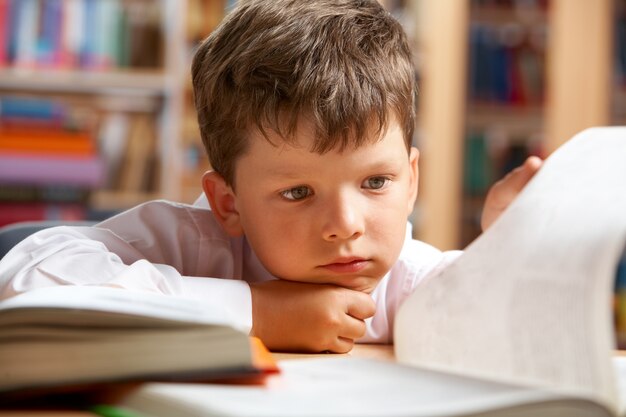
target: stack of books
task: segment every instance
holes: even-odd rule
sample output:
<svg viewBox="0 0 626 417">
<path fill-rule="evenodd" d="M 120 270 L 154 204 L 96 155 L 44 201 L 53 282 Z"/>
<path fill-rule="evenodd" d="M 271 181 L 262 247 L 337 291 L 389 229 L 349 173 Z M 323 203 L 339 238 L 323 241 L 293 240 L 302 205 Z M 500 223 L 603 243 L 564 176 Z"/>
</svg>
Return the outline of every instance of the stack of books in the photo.
<svg viewBox="0 0 626 417">
<path fill-rule="evenodd" d="M 26 220 L 83 220 L 85 216 L 85 203 L 91 190 L 100 186 L 106 178 L 105 166 L 99 154 L 93 130 L 86 118 L 81 117 L 81 123 L 77 123 L 70 107 L 54 100 L 14 96 L 2 96 L 0 100 L 0 225 Z"/>
</svg>

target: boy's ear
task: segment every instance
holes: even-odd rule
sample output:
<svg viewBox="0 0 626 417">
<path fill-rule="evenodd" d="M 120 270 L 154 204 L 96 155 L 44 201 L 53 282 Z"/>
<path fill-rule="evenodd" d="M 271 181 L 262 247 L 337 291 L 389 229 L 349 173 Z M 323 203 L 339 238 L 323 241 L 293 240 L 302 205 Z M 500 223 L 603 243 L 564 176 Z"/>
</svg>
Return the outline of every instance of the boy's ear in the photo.
<svg viewBox="0 0 626 417">
<path fill-rule="evenodd" d="M 419 171 L 418 167 L 419 153 L 418 149 L 412 146 L 410 150 L 409 160 L 410 168 L 409 201 L 408 212 L 409 214 L 413 211 L 417 196 L 418 195 Z"/>
<path fill-rule="evenodd" d="M 202 184 L 203 190 L 206 195 L 215 218 L 229 235 L 235 237 L 242 235 L 243 231 L 240 220 L 239 214 L 236 208 L 235 199 L 235 194 L 231 186 L 227 184 L 223 177 L 218 173 L 214 171 L 207 171 L 202 178 Z"/>
</svg>

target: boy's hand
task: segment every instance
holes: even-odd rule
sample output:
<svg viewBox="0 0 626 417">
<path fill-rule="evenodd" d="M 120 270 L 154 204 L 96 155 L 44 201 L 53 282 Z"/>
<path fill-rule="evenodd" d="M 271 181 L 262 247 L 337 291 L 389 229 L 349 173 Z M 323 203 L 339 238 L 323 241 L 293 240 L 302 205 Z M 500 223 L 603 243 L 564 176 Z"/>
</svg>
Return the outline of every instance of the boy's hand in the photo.
<svg viewBox="0 0 626 417">
<path fill-rule="evenodd" d="M 486 198 L 481 220 L 481 226 L 483 231 L 487 229 L 500 215 L 510 204 L 533 176 L 534 176 L 544 162 L 538 157 L 530 155 L 522 165 L 516 168 L 491 187 Z"/>
<path fill-rule="evenodd" d="M 368 294 L 332 285 L 303 283 L 276 280 L 260 283 L 251 283 L 253 324 L 251 335 L 259 337 L 270 350 L 278 351 L 327 352 L 345 353 L 351 350 L 356 339 L 364 335 L 366 330 L 364 319 L 373 316 L 376 304 Z"/>
</svg>

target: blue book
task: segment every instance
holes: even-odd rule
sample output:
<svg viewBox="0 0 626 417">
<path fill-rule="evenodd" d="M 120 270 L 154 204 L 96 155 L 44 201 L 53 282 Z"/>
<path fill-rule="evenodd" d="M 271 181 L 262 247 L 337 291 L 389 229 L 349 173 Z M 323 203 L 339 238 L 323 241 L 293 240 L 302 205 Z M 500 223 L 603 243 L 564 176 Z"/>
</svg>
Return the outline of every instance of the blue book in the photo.
<svg viewBox="0 0 626 417">
<path fill-rule="evenodd" d="M 43 0 L 41 7 L 41 20 L 39 33 L 39 37 L 37 43 L 37 59 L 38 63 L 48 66 L 57 64 L 57 57 L 60 52 L 60 46 L 62 21 L 62 5 L 61 0 Z"/>
<path fill-rule="evenodd" d="M 83 6 L 84 8 L 84 18 L 83 22 L 84 26 L 83 31 L 83 39 L 80 56 L 80 63 L 82 67 L 88 67 L 93 66 L 97 48 L 98 23 L 97 12 L 97 0 L 84 0 Z"/>
<path fill-rule="evenodd" d="M 54 120 L 62 118 L 67 114 L 65 106 L 58 102 L 53 100 L 15 97 L 6 97 L 0 97 L 0 118 L 22 118 L 35 119 Z"/>
</svg>

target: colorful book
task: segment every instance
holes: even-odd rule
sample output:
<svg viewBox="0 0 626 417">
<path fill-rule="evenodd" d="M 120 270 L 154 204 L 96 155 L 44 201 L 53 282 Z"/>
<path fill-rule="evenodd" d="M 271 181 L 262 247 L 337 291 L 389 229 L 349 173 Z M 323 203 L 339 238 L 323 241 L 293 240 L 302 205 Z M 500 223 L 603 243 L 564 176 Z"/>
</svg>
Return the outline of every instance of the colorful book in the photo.
<svg viewBox="0 0 626 417">
<path fill-rule="evenodd" d="M 14 34 L 14 52 L 13 65 L 17 67 L 31 69 L 36 66 L 37 58 L 38 23 L 40 18 L 40 10 L 38 0 L 21 0 L 13 3 L 16 8 L 17 19 Z"/>
<path fill-rule="evenodd" d="M 75 132 L 63 130 L 48 130 L 28 128 L 18 129 L 7 129 L 0 126 L 0 154 L 5 152 L 28 153 L 46 155 L 50 154 L 71 156 L 74 155 L 94 155 L 98 152 L 90 133 L 79 131 Z"/>
<path fill-rule="evenodd" d="M 86 209 L 83 204 L 75 203 L 56 203 L 40 201 L 38 202 L 0 202 L 0 227 L 18 222 L 33 221 L 51 220 L 60 221 L 78 221 L 85 220 L 86 216 Z"/>
<path fill-rule="evenodd" d="M 60 184 L 91 187 L 99 187 L 105 180 L 105 169 L 103 161 L 97 156 L 62 156 L 19 153 L 13 152 L 0 152 L 0 183 L 9 184 L 30 184 L 45 185 Z"/>
<path fill-rule="evenodd" d="M 15 96 L 2 96 L 0 99 L 0 116 L 2 119 L 9 118 L 30 120 L 33 119 L 41 119 L 49 121 L 64 119 L 67 115 L 67 111 L 66 107 L 58 101 L 54 100 L 34 98 L 27 98 Z"/>
<path fill-rule="evenodd" d="M 0 68 L 6 66 L 9 62 L 9 47 L 11 26 L 10 11 L 10 0 L 0 0 Z"/>
<path fill-rule="evenodd" d="M 83 204 L 87 203 L 91 191 L 87 187 L 65 185 L 61 184 L 57 185 L 40 186 L 34 185 L 20 185 L 0 184 L 0 204 L 12 202 L 26 202 L 71 203 L 79 203 Z"/>
</svg>

